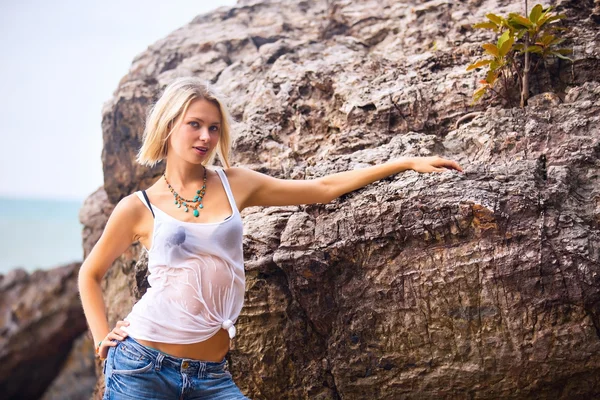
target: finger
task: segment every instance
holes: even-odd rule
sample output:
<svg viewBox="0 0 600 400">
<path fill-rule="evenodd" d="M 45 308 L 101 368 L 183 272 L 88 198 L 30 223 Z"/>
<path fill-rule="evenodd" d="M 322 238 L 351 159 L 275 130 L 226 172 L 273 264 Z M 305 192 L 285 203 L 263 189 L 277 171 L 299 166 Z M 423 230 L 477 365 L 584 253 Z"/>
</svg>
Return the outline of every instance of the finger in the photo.
<svg viewBox="0 0 600 400">
<path fill-rule="evenodd" d="M 104 339 L 100 347 L 102 349 L 104 347 L 112 346 L 116 345 L 116 343 L 109 339 Z"/>
<path fill-rule="evenodd" d="M 448 164 L 448 168 L 449 167 L 458 171 L 461 171 L 462 173 L 462 169 L 458 163 L 454 161 L 452 161 Z"/>
<path fill-rule="evenodd" d="M 445 170 L 454 170 L 461 171 L 461 168 L 454 162 L 448 162 L 448 163 L 441 166 Z"/>
<path fill-rule="evenodd" d="M 107 336 L 109 343 L 109 345 L 113 345 L 112 346 L 116 345 L 117 342 L 123 340 L 123 338 L 113 329 Z"/>
<path fill-rule="evenodd" d="M 129 321 L 125 321 L 124 320 L 120 321 L 117 321 L 117 325 L 113 331 L 114 332 L 119 335 L 120 335 L 122 339 L 128 335 L 126 331 L 122 329 L 121 328 L 121 327 L 130 325 Z"/>
<path fill-rule="evenodd" d="M 125 336 L 124 337 L 123 332 L 115 327 L 112 332 L 113 336 L 111 336 L 117 340 L 123 340 Z"/>
</svg>

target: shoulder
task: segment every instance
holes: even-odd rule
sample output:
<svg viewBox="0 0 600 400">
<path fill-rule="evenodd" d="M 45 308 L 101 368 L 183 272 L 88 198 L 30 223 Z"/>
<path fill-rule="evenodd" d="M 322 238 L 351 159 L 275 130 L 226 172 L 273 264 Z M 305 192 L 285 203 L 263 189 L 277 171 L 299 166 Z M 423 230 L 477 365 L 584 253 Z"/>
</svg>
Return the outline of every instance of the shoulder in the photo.
<svg viewBox="0 0 600 400">
<path fill-rule="evenodd" d="M 140 202 L 136 194 L 131 194 L 118 201 L 111 213 L 100 237 L 90 252 L 81 268 L 89 270 L 95 276 L 100 280 L 105 274 L 116 258 L 123 254 L 130 245 L 139 239 L 140 225 Z"/>
<path fill-rule="evenodd" d="M 130 211 L 137 211 L 143 208 L 144 206 L 142 202 L 137 193 L 138 192 L 134 192 L 122 198 L 118 203 L 118 204 L 122 208 L 126 209 Z"/>
<path fill-rule="evenodd" d="M 246 178 L 255 179 L 265 175 L 259 172 L 246 167 L 238 166 L 227 168 L 225 167 L 221 167 L 226 174 L 228 178 Z"/>
<path fill-rule="evenodd" d="M 223 171 L 229 179 L 234 178 L 244 177 L 247 175 L 247 171 L 251 171 L 248 168 L 236 166 L 237 167 L 230 167 L 228 168 L 224 167 L 220 167 L 218 168 L 223 170 Z"/>
<path fill-rule="evenodd" d="M 135 192 L 122 198 L 115 206 L 109 220 L 112 220 L 111 224 L 116 226 L 125 234 L 133 240 L 139 239 L 140 233 L 143 229 L 145 222 L 148 218 L 146 214 L 150 214 L 147 208 Z M 153 217 L 150 215 L 150 220 Z"/>
<path fill-rule="evenodd" d="M 234 186 L 239 189 L 241 187 L 247 188 L 251 188 L 255 185 L 259 184 L 261 179 L 263 179 L 267 176 L 263 174 L 246 167 L 235 166 L 237 167 L 222 168 L 226 176 L 232 187 Z"/>
<path fill-rule="evenodd" d="M 134 223 L 138 221 L 143 214 L 146 207 L 136 193 L 134 192 L 122 198 L 116 205 L 113 212 L 119 219 L 127 222 Z"/>
<path fill-rule="evenodd" d="M 249 200 L 252 195 L 261 184 L 261 178 L 267 176 L 245 167 L 237 167 L 222 168 L 226 176 L 234 196 L 234 197 L 238 203 L 238 207 L 240 211 L 247 207 Z"/>
</svg>

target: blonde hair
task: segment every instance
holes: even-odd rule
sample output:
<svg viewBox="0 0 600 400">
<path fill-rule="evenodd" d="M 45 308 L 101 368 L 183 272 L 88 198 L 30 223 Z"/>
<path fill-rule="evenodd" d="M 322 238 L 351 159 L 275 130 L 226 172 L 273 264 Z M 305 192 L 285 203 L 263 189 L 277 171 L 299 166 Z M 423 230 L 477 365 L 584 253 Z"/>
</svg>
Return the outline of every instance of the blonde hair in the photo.
<svg viewBox="0 0 600 400">
<path fill-rule="evenodd" d="M 136 161 L 142 165 L 152 167 L 167 157 L 168 138 L 180 124 L 192 101 L 199 99 L 204 99 L 210 101 L 218 107 L 221 115 L 221 130 L 218 147 L 212 151 L 201 165 L 212 165 L 217 153 L 221 163 L 228 168 L 230 167 L 229 157 L 232 144 L 231 132 L 232 118 L 229 110 L 224 101 L 225 96 L 217 91 L 209 82 L 196 77 L 180 77 L 171 82 L 166 88 L 155 104 L 148 109 L 143 137 L 143 143 L 136 157 Z"/>
</svg>

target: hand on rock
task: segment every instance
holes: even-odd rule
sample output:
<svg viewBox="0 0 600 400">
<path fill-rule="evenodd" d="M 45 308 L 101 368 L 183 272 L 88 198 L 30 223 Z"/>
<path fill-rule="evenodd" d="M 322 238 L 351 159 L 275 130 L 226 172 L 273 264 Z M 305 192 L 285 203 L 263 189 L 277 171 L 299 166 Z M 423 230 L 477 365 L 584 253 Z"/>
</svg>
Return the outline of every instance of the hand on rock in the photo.
<svg viewBox="0 0 600 400">
<path fill-rule="evenodd" d="M 417 172 L 423 173 L 436 172 L 444 172 L 453 169 L 464 173 L 462 167 L 456 162 L 452 160 L 442 158 L 438 156 L 432 156 L 428 157 L 413 157 L 411 161 L 412 161 L 412 169 Z"/>
</svg>

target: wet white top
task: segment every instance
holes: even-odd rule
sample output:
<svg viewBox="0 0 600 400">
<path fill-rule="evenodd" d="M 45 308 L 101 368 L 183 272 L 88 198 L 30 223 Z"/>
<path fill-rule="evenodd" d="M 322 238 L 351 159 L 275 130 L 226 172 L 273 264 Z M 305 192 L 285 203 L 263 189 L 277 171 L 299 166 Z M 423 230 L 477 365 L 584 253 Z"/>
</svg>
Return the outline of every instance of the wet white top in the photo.
<svg viewBox="0 0 600 400">
<path fill-rule="evenodd" d="M 210 223 L 183 222 L 171 216 L 152 204 L 152 210 L 155 214 L 151 248 L 146 250 L 148 254 L 149 288 L 124 319 L 130 322 L 129 326 L 120 327 L 133 338 L 158 342 L 186 344 L 204 341 L 215 335 L 222 328 L 228 331 L 230 338 L 234 337 L 236 332 L 235 323 L 243 306 L 245 285 L 242 242 L 243 225 L 226 176 L 221 167 L 216 169 L 227 195 L 233 214 L 222 221 Z M 136 195 L 148 207 L 142 192 L 138 191 Z M 176 209 L 173 203 L 174 210 L 184 213 L 182 209 Z"/>
</svg>

